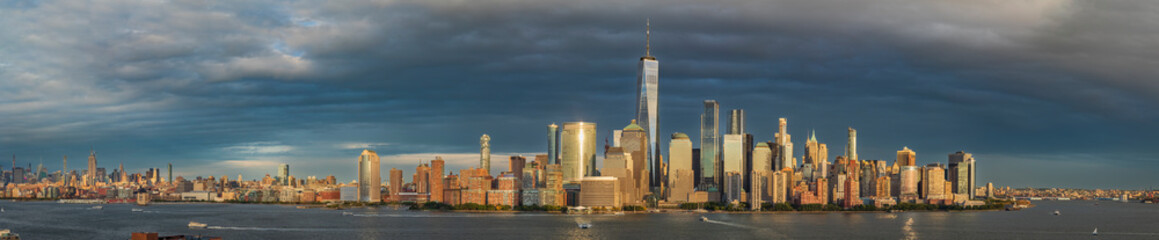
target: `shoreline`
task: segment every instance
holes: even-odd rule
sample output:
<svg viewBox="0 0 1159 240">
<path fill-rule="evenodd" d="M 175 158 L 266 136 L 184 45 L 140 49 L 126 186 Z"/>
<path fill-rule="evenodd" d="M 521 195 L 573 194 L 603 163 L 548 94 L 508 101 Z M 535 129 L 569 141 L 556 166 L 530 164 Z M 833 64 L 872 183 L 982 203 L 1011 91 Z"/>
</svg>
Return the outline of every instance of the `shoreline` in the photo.
<svg viewBox="0 0 1159 240">
<path fill-rule="evenodd" d="M 659 209 L 644 211 L 606 211 L 587 213 L 568 213 L 560 211 L 543 211 L 529 210 L 525 211 L 515 210 L 449 210 L 427 209 L 410 209 L 410 205 L 399 203 L 380 203 L 364 205 L 351 205 L 347 206 L 340 203 L 336 206 L 332 203 L 293 203 L 263 202 L 226 202 L 204 201 L 152 201 L 148 205 L 219 204 L 260 205 L 268 205 L 291 206 L 302 209 L 346 210 L 353 209 L 392 208 L 396 210 L 453 213 L 481 213 L 485 214 L 492 213 L 500 214 L 519 213 L 542 213 L 566 215 L 608 215 L 631 214 L 682 214 L 686 213 L 697 214 L 813 214 L 844 213 L 891 213 L 914 212 L 974 212 L 1007 211 L 1003 209 L 968 209 L 946 210 L 939 209 L 929 210 L 906 210 L 891 212 L 887 210 L 874 210 L 870 211 L 860 210 L 839 210 L 791 211 L 722 211 L 712 210 L 702 211 L 683 209 Z M 14 202 L 54 202 L 63 199 L 39 199 L 17 198 L 5 198 L 0 201 L 7 200 Z M 99 204 L 119 204 L 136 205 L 135 203 L 125 202 L 109 203 L 96 203 Z M 82 204 L 80 203 L 60 203 L 64 204 Z"/>
</svg>

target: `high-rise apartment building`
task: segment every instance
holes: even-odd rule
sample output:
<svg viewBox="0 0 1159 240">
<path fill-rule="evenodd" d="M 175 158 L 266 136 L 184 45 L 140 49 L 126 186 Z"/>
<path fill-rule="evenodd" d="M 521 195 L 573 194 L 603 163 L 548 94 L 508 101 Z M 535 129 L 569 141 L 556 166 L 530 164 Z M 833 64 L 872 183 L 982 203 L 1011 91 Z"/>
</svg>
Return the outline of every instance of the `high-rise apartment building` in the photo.
<svg viewBox="0 0 1159 240">
<path fill-rule="evenodd" d="M 847 159 L 854 160 L 858 160 L 857 152 L 856 147 L 857 144 L 856 137 L 857 139 L 856 130 L 849 126 L 848 131 L 848 135 L 846 151 L 846 155 Z"/>
<path fill-rule="evenodd" d="M 483 134 L 480 139 L 480 161 L 479 168 L 483 169 L 489 176 L 490 173 L 490 158 L 491 152 L 490 147 L 490 143 L 491 138 L 487 134 Z"/>
<path fill-rule="evenodd" d="M 787 118 L 779 118 L 778 123 L 779 121 L 778 128 L 779 132 L 775 134 L 777 148 L 780 150 L 777 155 L 779 159 L 776 167 L 781 168 L 790 168 L 795 169 L 797 164 L 795 159 L 793 157 L 793 145 L 791 141 L 791 135 L 787 131 Z"/>
</svg>

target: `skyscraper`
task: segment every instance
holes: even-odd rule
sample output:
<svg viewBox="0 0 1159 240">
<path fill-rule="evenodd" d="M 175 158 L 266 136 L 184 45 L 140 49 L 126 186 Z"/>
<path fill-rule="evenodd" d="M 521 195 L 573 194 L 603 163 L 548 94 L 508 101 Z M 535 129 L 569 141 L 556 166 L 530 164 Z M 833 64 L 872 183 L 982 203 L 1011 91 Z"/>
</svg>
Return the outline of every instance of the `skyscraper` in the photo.
<svg viewBox="0 0 1159 240">
<path fill-rule="evenodd" d="M 490 143 L 489 145 L 490 138 L 488 134 L 483 134 L 480 139 L 480 163 L 479 167 L 485 171 L 490 176 Z"/>
<path fill-rule="evenodd" d="M 644 129 L 646 133 L 648 146 L 645 149 L 647 156 L 646 162 L 650 163 L 648 167 L 651 177 L 651 187 L 659 187 L 659 178 L 660 160 L 658 155 L 659 143 L 657 136 L 658 128 L 658 61 L 650 55 L 650 21 L 648 21 L 646 29 L 646 49 L 645 56 L 641 58 L 638 64 L 639 70 L 637 78 L 637 106 L 636 119 L 639 120 L 638 125 Z"/>
<path fill-rule="evenodd" d="M 812 179 L 824 177 L 822 166 L 822 162 L 827 158 L 827 148 L 825 144 L 819 143 L 816 137 L 815 131 L 811 133 L 810 138 L 806 141 L 804 158 L 802 164 L 807 165 L 812 169 L 812 176 L 805 176 Z"/>
<path fill-rule="evenodd" d="M 779 132 L 775 134 L 777 149 L 781 151 L 777 155 L 780 159 L 778 160 L 777 167 L 782 168 L 796 168 L 796 162 L 793 158 L 793 145 L 791 141 L 791 135 L 787 133 L 787 118 L 779 118 Z"/>
<path fill-rule="evenodd" d="M 971 154 L 960 151 L 949 155 L 949 174 L 948 178 L 952 183 L 952 192 L 956 195 L 966 195 L 969 199 L 973 199 L 976 195 L 975 191 L 972 190 L 976 187 L 975 176 L 975 161 Z"/>
<path fill-rule="evenodd" d="M 652 179 L 648 167 L 648 149 L 649 145 L 645 129 L 638 125 L 636 120 L 632 120 L 632 122 L 621 131 L 621 147 L 623 152 L 630 155 L 630 165 L 632 179 L 623 179 L 620 181 L 633 181 L 633 185 L 637 188 L 632 190 L 636 192 L 633 196 L 639 197 L 645 195 L 651 185 L 649 181 Z M 626 197 L 624 202 L 632 203 L 640 199 L 628 199 Z"/>
<path fill-rule="evenodd" d="M 902 150 L 897 151 L 897 157 L 896 164 L 900 166 L 916 166 L 916 153 L 907 147 L 903 147 Z"/>
<path fill-rule="evenodd" d="M 703 191 L 717 191 L 721 180 L 721 174 L 720 157 L 718 149 L 720 145 L 719 120 L 719 104 L 714 100 L 704 100 L 704 112 L 701 116 L 700 150 L 701 172 L 701 178 L 698 184 L 698 188 Z"/>
<path fill-rule="evenodd" d="M 729 112 L 729 119 L 728 126 L 726 134 L 745 134 L 745 113 L 743 109 L 734 109 Z"/>
<path fill-rule="evenodd" d="M 849 126 L 848 131 L 848 137 L 846 151 L 846 155 L 847 159 L 852 160 L 857 160 L 859 159 L 857 155 L 856 146 L 857 142 L 856 141 L 857 136 L 856 134 L 856 130 Z"/>
<path fill-rule="evenodd" d="M 381 181 L 379 160 L 379 156 L 373 151 L 364 149 L 359 158 L 358 165 L 358 186 L 357 191 L 358 201 L 363 202 L 377 202 L 381 201 Z"/>
<path fill-rule="evenodd" d="M 684 187 L 682 186 L 677 186 L 678 178 L 678 171 L 683 170 L 693 170 L 692 157 L 692 142 L 686 134 L 682 133 L 673 133 L 669 144 L 668 167 L 668 184 L 669 188 Z M 687 186 L 691 188 L 692 186 Z"/>
<path fill-rule="evenodd" d="M 548 136 L 547 134 L 548 142 L 548 149 L 547 153 L 548 159 L 544 164 L 559 164 L 558 151 L 559 146 L 558 143 L 559 139 L 558 138 L 558 125 L 553 123 L 548 126 Z"/>
<path fill-rule="evenodd" d="M 67 155 L 64 155 L 63 158 L 62 168 L 61 175 L 61 183 L 62 185 L 66 185 L 68 184 L 66 175 L 68 174 L 67 165 Z"/>
<path fill-rule="evenodd" d="M 278 178 L 279 184 L 284 185 L 289 185 L 289 165 L 287 164 L 280 164 L 278 168 Z"/>
<path fill-rule="evenodd" d="M 97 165 L 95 152 L 94 150 L 90 150 L 90 155 L 88 159 L 88 173 L 86 177 L 86 184 L 89 184 L 90 186 L 95 185 L 96 181 L 96 167 Z"/>
<path fill-rule="evenodd" d="M 173 168 L 171 163 L 168 163 L 168 182 L 171 183 L 173 182 L 173 177 L 172 172 Z M 122 170 L 122 176 L 124 173 L 123 167 L 122 165 L 121 172 Z"/>
<path fill-rule="evenodd" d="M 744 135 L 740 134 L 725 134 L 723 137 L 723 141 L 721 151 L 721 156 L 723 164 L 723 172 L 735 172 L 739 174 L 746 172 L 744 168 L 744 152 Z"/>
<path fill-rule="evenodd" d="M 389 201 L 400 201 L 399 197 L 398 197 L 401 191 L 404 184 L 403 179 L 403 171 L 395 168 L 392 168 L 389 172 L 389 193 L 391 197 Z"/>
<path fill-rule="evenodd" d="M 561 142 L 560 153 L 562 161 L 563 181 L 570 183 L 578 183 L 585 176 L 593 176 L 596 171 L 595 159 L 596 153 L 596 124 L 587 122 L 568 122 L 563 124 L 561 134 Z"/>
<path fill-rule="evenodd" d="M 123 163 L 120 163 L 119 166 L 118 170 L 119 174 L 118 178 L 118 182 L 127 182 L 127 172 L 126 174 L 123 165 Z M 171 171 L 171 164 L 169 164 L 170 168 Z"/>
<path fill-rule="evenodd" d="M 444 190 L 446 187 L 443 180 L 445 173 L 445 161 L 438 156 L 437 155 L 435 160 L 430 161 L 430 193 L 430 201 L 440 202 L 444 202 Z"/>
</svg>

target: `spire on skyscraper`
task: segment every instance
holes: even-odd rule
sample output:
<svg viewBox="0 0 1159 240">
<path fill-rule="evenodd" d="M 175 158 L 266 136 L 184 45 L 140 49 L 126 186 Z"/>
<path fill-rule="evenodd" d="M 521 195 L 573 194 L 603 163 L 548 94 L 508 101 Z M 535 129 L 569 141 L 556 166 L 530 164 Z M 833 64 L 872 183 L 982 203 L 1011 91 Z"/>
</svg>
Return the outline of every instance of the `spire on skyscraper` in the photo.
<svg viewBox="0 0 1159 240">
<path fill-rule="evenodd" d="M 650 18 L 646 20 L 646 56 L 644 57 L 651 57 L 650 52 Z"/>
</svg>

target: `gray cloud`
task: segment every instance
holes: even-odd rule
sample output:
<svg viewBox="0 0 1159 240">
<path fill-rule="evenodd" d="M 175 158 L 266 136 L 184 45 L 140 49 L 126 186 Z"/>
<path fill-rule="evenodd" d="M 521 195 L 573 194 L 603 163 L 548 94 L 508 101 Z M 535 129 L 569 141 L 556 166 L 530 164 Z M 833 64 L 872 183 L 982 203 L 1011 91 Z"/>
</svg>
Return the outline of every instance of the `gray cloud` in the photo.
<svg viewBox="0 0 1159 240">
<path fill-rule="evenodd" d="M 270 162 L 292 162 L 296 174 L 351 176 L 357 150 L 346 146 L 366 143 L 384 155 L 413 157 L 442 153 L 460 158 L 474 152 L 479 134 L 490 133 L 497 152 L 541 152 L 546 123 L 583 120 L 598 122 L 602 133 L 627 124 L 633 114 L 635 62 L 643 53 L 643 20 L 653 19 L 653 52 L 661 61 L 661 137 L 675 131 L 696 133 L 701 100 L 718 99 L 723 109 L 745 108 L 756 139 L 771 139 L 776 117 L 787 117 L 798 141 L 812 128 L 835 149 L 841 149 L 845 125 L 861 130 L 862 157 L 888 159 L 903 145 L 918 150 L 921 162 L 945 161 L 944 154 L 959 150 L 1004 157 L 979 161 L 997 166 L 1029 156 L 1050 155 L 1049 159 L 1082 159 L 1107 152 L 1152 155 L 1159 84 L 1152 80 L 1157 53 L 1145 50 L 1158 44 L 1155 10 L 1159 5 L 1145 1 L 1086 2 L 1080 1 L 734 1 L 712 2 L 682 1 L 493 1 L 485 3 L 445 1 L 246 1 L 242 2 L 125 0 L 96 3 L 72 1 L 7 1 L 0 8 L 0 86 L 0 152 L 15 152 L 23 163 L 35 156 L 82 155 L 88 146 L 96 146 L 106 160 L 141 169 L 176 161 L 189 174 L 235 175 L 211 168 L 230 166 L 247 176 L 273 172 Z M 1135 181 L 1038 176 L 1064 185 L 1141 187 Z M 1035 183 L 1030 177 L 993 176 L 1006 184 Z M 1155 171 L 1148 158 L 1132 157 L 1129 161 L 1091 164 L 1142 164 Z"/>
</svg>

